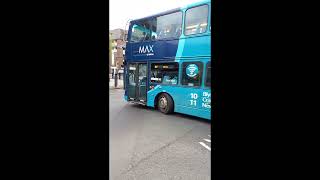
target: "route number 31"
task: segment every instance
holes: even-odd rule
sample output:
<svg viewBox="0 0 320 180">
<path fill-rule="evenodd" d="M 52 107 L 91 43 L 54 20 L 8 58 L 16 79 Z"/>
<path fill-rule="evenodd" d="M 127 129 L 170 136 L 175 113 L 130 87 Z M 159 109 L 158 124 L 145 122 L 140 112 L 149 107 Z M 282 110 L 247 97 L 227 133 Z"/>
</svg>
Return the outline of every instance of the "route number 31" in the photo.
<svg viewBox="0 0 320 180">
<path fill-rule="evenodd" d="M 191 95 L 190 105 L 196 106 L 196 99 L 198 98 L 198 94 L 194 93 L 189 94 Z"/>
</svg>

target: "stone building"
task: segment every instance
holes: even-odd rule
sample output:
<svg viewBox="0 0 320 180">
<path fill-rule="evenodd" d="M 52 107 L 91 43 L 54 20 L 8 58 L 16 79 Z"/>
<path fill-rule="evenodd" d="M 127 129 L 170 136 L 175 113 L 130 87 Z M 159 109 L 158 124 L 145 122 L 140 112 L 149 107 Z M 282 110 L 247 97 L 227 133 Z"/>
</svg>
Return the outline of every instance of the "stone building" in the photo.
<svg viewBox="0 0 320 180">
<path fill-rule="evenodd" d="M 126 31 L 122 29 L 113 29 L 115 30 L 110 30 L 110 35 L 112 49 L 111 47 L 112 54 L 110 55 L 112 56 L 110 60 L 109 58 L 109 63 L 110 67 L 121 69 L 122 66 L 124 61 L 124 55 L 125 51 L 124 51 L 126 44 L 127 31 Z"/>
</svg>

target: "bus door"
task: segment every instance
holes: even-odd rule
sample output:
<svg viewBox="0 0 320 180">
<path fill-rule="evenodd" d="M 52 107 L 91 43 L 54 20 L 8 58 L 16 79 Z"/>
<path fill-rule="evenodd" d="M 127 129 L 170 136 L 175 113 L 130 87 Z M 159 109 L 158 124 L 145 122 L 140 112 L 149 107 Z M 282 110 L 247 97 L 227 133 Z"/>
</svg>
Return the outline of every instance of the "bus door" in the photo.
<svg viewBox="0 0 320 180">
<path fill-rule="evenodd" d="M 129 100 L 138 101 L 144 103 L 146 102 L 146 94 L 147 70 L 147 63 L 130 63 L 129 66 L 129 71 L 128 69 L 129 74 L 128 79 L 129 77 L 129 82 L 127 87 L 128 89 L 128 96 Z"/>
</svg>

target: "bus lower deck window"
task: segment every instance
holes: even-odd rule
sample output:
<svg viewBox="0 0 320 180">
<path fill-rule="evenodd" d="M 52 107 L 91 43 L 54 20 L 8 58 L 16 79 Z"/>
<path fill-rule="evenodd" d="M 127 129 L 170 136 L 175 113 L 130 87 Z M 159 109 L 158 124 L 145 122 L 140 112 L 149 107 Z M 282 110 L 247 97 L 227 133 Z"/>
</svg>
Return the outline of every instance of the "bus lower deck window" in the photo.
<svg viewBox="0 0 320 180">
<path fill-rule="evenodd" d="M 178 81 L 178 75 L 179 71 L 178 67 L 178 63 L 154 63 L 152 64 L 151 65 L 151 83 L 159 83 L 164 84 L 177 85 Z"/>
</svg>

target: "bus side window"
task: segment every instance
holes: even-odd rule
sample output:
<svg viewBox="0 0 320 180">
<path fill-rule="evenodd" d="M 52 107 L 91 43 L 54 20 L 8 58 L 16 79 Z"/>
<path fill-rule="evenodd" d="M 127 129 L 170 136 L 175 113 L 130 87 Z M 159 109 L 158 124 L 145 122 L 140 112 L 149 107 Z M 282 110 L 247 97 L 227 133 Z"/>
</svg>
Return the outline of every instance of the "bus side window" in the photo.
<svg viewBox="0 0 320 180">
<path fill-rule="evenodd" d="M 182 23 L 182 12 L 180 11 L 176 12 L 175 12 L 157 17 L 153 19 L 153 24 L 155 29 L 155 33 L 158 35 L 157 39 L 176 38 L 180 37 L 181 31 Z"/>
<path fill-rule="evenodd" d="M 151 38 L 151 24 L 150 20 L 145 20 L 137 22 L 132 26 L 130 41 L 131 42 L 136 42 L 149 41 Z"/>
<path fill-rule="evenodd" d="M 208 23 L 208 9 L 209 9 L 208 5 L 204 5 L 200 6 L 191 8 L 186 11 L 185 22 L 185 27 L 184 34 L 187 35 L 202 33 L 206 32 Z"/>
<path fill-rule="evenodd" d="M 177 85 L 178 81 L 179 68 L 179 64 L 176 62 L 172 63 L 152 63 L 151 66 L 151 83 L 155 83 L 171 85 Z"/>
<path fill-rule="evenodd" d="M 206 77 L 205 86 L 210 87 L 211 87 L 211 62 L 210 60 L 207 64 Z"/>
<path fill-rule="evenodd" d="M 180 37 L 181 33 L 181 27 L 179 26 L 177 27 L 176 28 L 175 33 L 175 37 Z"/>
<path fill-rule="evenodd" d="M 131 42 L 138 42 L 143 40 L 144 36 L 144 32 L 142 31 L 140 26 L 138 25 L 134 25 L 132 28 L 132 33 L 130 39 Z"/>
<path fill-rule="evenodd" d="M 182 85 L 192 86 L 193 87 L 197 87 L 201 86 L 202 76 L 203 69 L 203 65 L 201 61 L 200 63 L 199 61 L 197 62 L 186 62 L 182 63 L 182 68 L 183 66 L 182 73 Z"/>
</svg>

